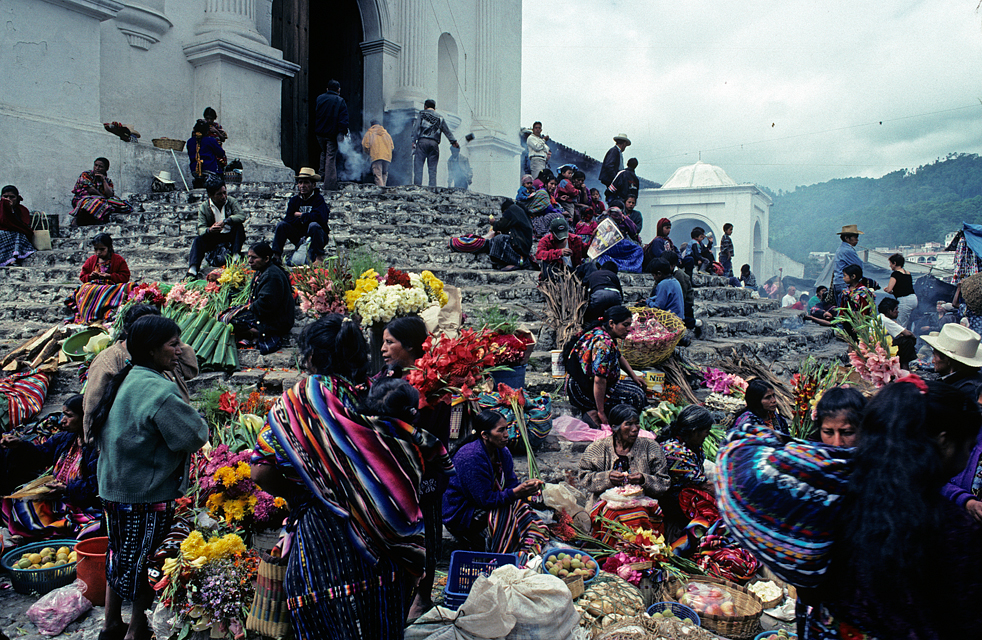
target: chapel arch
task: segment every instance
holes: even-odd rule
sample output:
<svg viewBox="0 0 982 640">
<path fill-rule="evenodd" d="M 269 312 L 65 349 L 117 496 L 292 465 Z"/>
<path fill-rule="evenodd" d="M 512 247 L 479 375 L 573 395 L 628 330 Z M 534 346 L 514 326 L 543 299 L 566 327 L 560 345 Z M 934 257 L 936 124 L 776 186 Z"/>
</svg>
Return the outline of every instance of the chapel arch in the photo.
<svg viewBox="0 0 982 640">
<path fill-rule="evenodd" d="M 455 40 L 451 34 L 443 33 L 440 37 L 438 43 L 438 90 L 437 105 L 441 112 L 458 114 L 458 98 L 460 82 L 460 69 L 458 48 Z"/>
<path fill-rule="evenodd" d="M 672 225 L 670 237 L 675 245 L 680 251 L 682 243 L 687 243 L 691 241 L 691 231 L 697 226 L 701 227 L 706 231 L 707 235 L 712 233 L 714 240 L 713 246 L 714 250 L 718 247 L 721 235 L 720 230 L 716 228 L 715 224 L 702 215 L 690 213 L 684 213 L 670 218 Z"/>
<path fill-rule="evenodd" d="M 754 224 L 752 260 L 752 271 L 755 277 L 759 277 L 762 271 L 763 255 L 763 239 L 760 221 L 756 220 Z"/>
</svg>

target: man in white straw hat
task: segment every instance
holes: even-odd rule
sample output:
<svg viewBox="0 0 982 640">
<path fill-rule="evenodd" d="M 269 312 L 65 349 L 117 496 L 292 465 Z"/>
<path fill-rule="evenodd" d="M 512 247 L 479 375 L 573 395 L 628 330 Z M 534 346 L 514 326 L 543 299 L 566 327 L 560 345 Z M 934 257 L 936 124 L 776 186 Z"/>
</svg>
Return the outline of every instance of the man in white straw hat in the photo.
<svg viewBox="0 0 982 640">
<path fill-rule="evenodd" d="M 304 239 L 309 238 L 310 242 L 307 254 L 307 263 L 312 264 L 323 258 L 329 232 L 329 216 L 330 210 L 326 202 L 314 184 L 322 179 L 312 168 L 302 167 L 296 178 L 298 194 L 290 199 L 284 219 L 276 225 L 271 250 L 281 258 L 287 239 L 298 248 L 302 246 Z"/>
<path fill-rule="evenodd" d="M 982 385 L 982 353 L 978 350 L 982 339 L 979 334 L 959 324 L 950 323 L 943 326 L 940 332 L 933 332 L 921 338 L 934 349 L 932 360 L 935 370 L 941 377 L 941 381 L 959 389 L 976 399 L 979 386 Z"/>
<path fill-rule="evenodd" d="M 863 232 L 859 230 L 856 224 L 843 226 L 839 234 L 841 243 L 835 254 L 833 271 L 832 286 L 835 301 L 839 300 L 842 292 L 848 288 L 843 279 L 843 269 L 848 265 L 853 264 L 862 268 L 863 262 L 858 255 L 855 248 Z"/>
<path fill-rule="evenodd" d="M 604 186 L 609 188 L 611 183 L 620 171 L 624 169 L 623 151 L 632 144 L 630 140 L 625 134 L 619 134 L 613 137 L 615 144 L 606 154 L 604 158 L 598 179 Z"/>
<path fill-rule="evenodd" d="M 157 173 L 152 175 L 153 181 L 151 187 L 151 192 L 167 192 L 175 189 L 175 181 L 171 179 L 171 174 L 167 171 L 162 170 Z"/>
</svg>

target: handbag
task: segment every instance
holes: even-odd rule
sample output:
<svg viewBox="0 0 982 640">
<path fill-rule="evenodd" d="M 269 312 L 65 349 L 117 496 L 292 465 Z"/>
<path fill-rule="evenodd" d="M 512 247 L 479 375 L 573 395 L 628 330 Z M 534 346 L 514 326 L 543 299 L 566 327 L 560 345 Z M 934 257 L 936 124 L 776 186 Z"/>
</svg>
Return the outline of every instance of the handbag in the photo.
<svg viewBox="0 0 982 640">
<path fill-rule="evenodd" d="M 291 629 L 291 620 L 287 607 L 287 598 L 284 587 L 284 582 L 287 566 L 287 558 L 276 557 L 261 551 L 254 598 L 245 623 L 246 629 L 274 638 L 281 638 L 288 634 Z"/>
<path fill-rule="evenodd" d="M 821 298 L 821 302 L 825 305 L 833 305 L 833 306 L 837 304 L 835 297 L 833 286 L 834 278 L 830 283 L 827 289 Z"/>
<path fill-rule="evenodd" d="M 310 238 L 306 236 L 291 257 L 290 264 L 293 266 L 305 266 L 308 262 L 308 256 L 310 244 Z"/>
<path fill-rule="evenodd" d="M 46 214 L 40 211 L 32 212 L 32 218 L 31 225 L 34 230 L 33 243 L 36 249 L 40 251 L 48 251 L 52 250 L 52 244 L 49 226 Z"/>
</svg>

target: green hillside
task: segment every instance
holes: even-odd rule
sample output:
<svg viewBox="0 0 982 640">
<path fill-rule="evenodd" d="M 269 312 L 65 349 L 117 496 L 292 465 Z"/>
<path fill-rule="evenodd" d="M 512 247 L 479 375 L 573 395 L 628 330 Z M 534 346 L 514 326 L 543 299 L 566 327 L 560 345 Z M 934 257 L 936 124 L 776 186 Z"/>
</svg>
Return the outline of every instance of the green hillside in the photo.
<svg viewBox="0 0 982 640">
<path fill-rule="evenodd" d="M 805 261 L 810 251 L 832 251 L 839 245 L 835 234 L 843 225 L 855 223 L 865 233 L 860 243 L 867 247 L 890 247 L 934 241 L 943 242 L 945 233 L 960 229 L 962 221 L 982 223 L 982 158 L 974 154 L 951 154 L 945 158 L 913 170 L 896 171 L 877 179 L 848 178 L 797 188 L 791 192 L 768 193 L 774 200 L 770 220 L 770 246 L 800 261 Z"/>
</svg>

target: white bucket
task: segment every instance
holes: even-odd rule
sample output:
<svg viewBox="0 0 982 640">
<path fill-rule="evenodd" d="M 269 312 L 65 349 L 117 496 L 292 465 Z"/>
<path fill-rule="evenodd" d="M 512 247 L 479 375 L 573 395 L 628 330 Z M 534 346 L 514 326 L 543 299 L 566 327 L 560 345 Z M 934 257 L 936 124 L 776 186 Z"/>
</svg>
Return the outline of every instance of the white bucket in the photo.
<svg viewBox="0 0 982 640">
<path fill-rule="evenodd" d="M 553 378 L 564 378 L 566 374 L 563 362 L 562 361 L 562 350 L 551 350 L 551 372 Z"/>
</svg>

